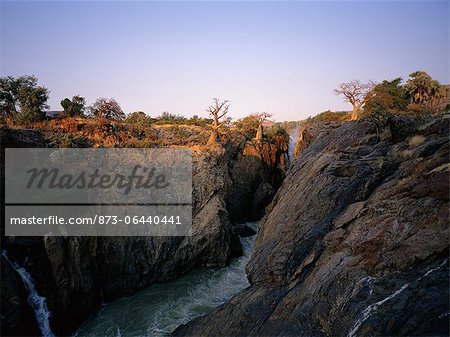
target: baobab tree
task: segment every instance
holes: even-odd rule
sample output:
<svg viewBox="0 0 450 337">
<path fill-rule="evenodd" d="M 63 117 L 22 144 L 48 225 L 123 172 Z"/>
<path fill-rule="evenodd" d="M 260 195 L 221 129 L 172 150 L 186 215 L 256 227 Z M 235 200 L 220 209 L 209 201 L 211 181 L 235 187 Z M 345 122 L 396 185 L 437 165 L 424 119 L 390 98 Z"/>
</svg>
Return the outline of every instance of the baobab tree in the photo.
<svg viewBox="0 0 450 337">
<path fill-rule="evenodd" d="M 357 120 L 359 116 L 359 112 L 366 102 L 368 101 L 372 94 L 372 90 L 376 84 L 372 80 L 366 83 L 362 83 L 358 80 L 354 80 L 350 82 L 343 83 L 336 89 L 334 91 L 336 95 L 343 95 L 346 101 L 352 104 L 353 109 L 351 117 L 351 120 Z"/>
<path fill-rule="evenodd" d="M 255 138 L 255 140 L 260 141 L 262 140 L 263 136 L 263 124 L 264 122 L 272 117 L 272 114 L 267 112 L 263 112 L 261 113 L 255 113 L 254 115 L 258 122 L 258 126 Z"/>
<path fill-rule="evenodd" d="M 211 133 L 207 145 L 214 144 L 217 140 L 220 126 L 224 123 L 219 120 L 223 117 L 228 113 L 229 105 L 229 100 L 221 100 L 217 98 L 213 98 L 213 103 L 207 108 L 207 112 L 213 117 L 213 121 Z"/>
</svg>

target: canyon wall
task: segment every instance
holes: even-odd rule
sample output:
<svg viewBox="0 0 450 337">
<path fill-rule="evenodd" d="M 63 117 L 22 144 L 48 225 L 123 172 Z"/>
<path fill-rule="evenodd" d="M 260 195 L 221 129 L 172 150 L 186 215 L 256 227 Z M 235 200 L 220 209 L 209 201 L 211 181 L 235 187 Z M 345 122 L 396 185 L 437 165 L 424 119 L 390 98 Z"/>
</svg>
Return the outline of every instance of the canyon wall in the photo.
<svg viewBox="0 0 450 337">
<path fill-rule="evenodd" d="M 304 139 L 294 162 L 261 223 L 254 252 L 247 267 L 247 271 L 251 286 L 212 313 L 180 327 L 173 334 L 178 336 L 324 336 L 448 335 L 449 296 L 448 269 L 449 242 L 448 237 L 449 202 L 449 115 L 441 117 L 392 117 L 383 122 L 366 121 L 348 122 L 338 125 L 327 125 L 320 131 L 320 124 L 310 138 Z"/>
<path fill-rule="evenodd" d="M 261 185 L 270 179 L 272 168 L 257 155 L 242 155 L 243 148 L 234 143 L 209 147 L 193 147 L 193 215 L 192 236 L 183 237 L 6 237 L 2 236 L 2 249 L 6 250 L 10 259 L 25 267 L 33 278 L 38 293 L 46 298 L 51 317 L 50 321 L 53 332 L 59 335 L 66 335 L 75 329 L 104 302 L 128 294 L 152 284 L 172 280 L 198 267 L 224 267 L 231 257 L 241 255 L 240 241 L 231 223 L 247 217 L 246 209 L 242 211 L 230 206 L 235 197 L 244 195 L 249 201 Z M 2 335 L 36 335 L 37 331 L 33 315 L 26 301 L 26 292 L 19 277 L 2 258 L 2 325 Z M 15 130 L 3 128 L 0 133 L 1 147 L 46 147 L 47 145 L 39 132 L 31 130 Z M 258 209 L 263 208 L 271 201 L 267 198 L 253 206 Z M 253 170 L 248 171 L 248 162 L 253 162 Z M 244 175 L 248 180 L 241 180 Z"/>
</svg>

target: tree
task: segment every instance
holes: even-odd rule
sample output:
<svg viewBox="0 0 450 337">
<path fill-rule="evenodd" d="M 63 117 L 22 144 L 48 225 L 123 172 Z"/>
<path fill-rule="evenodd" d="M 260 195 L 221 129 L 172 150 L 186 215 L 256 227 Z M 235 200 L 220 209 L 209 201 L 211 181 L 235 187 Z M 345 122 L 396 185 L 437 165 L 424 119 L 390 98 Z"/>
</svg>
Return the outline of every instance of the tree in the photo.
<svg viewBox="0 0 450 337">
<path fill-rule="evenodd" d="M 263 125 L 265 121 L 272 117 L 272 114 L 267 112 L 264 112 L 260 113 L 255 113 L 254 115 L 257 120 L 258 124 L 257 132 L 256 133 L 255 140 L 260 141 L 262 140 L 263 136 Z"/>
<path fill-rule="evenodd" d="M 150 116 L 147 116 L 144 112 L 140 111 L 135 111 L 137 112 L 130 113 L 126 118 L 124 123 L 133 124 L 139 127 L 143 128 L 151 125 L 152 121 Z"/>
<path fill-rule="evenodd" d="M 255 138 L 257 130 L 260 124 L 258 118 L 256 118 L 255 114 L 251 114 L 249 115 L 244 117 L 234 122 L 234 124 L 237 128 L 239 132 L 245 136 L 248 140 Z"/>
<path fill-rule="evenodd" d="M 178 114 L 175 114 L 165 111 L 160 114 L 160 115 L 156 117 L 157 120 L 167 122 L 179 122 L 184 121 L 187 119 L 183 116 Z"/>
<path fill-rule="evenodd" d="M 83 116 L 85 112 L 85 105 L 86 103 L 85 98 L 78 95 L 74 96 L 73 95 L 72 101 L 68 98 L 63 99 L 60 104 L 63 108 L 66 115 L 70 117 Z"/>
<path fill-rule="evenodd" d="M 407 81 L 405 85 L 405 89 L 411 101 L 411 103 L 416 105 L 425 110 L 433 111 L 438 107 L 441 101 L 446 95 L 445 87 L 438 82 L 437 80 L 433 80 L 430 75 L 423 71 L 416 71 L 409 75 L 410 78 Z"/>
<path fill-rule="evenodd" d="M 372 89 L 370 97 L 365 105 L 364 109 L 366 113 L 387 112 L 397 112 L 406 111 L 408 103 L 408 99 L 406 90 L 402 85 L 402 78 L 398 77 L 390 81 L 385 80 L 377 85 Z"/>
<path fill-rule="evenodd" d="M 211 145 L 217 141 L 219 129 L 222 124 L 224 123 L 219 120 L 223 117 L 228 113 L 229 105 L 229 100 L 221 100 L 217 98 L 213 98 L 213 103 L 207 108 L 207 112 L 213 117 L 213 121 L 211 133 L 208 141 L 206 145 Z"/>
<path fill-rule="evenodd" d="M 336 111 L 326 110 L 314 116 L 309 116 L 305 121 L 306 124 L 310 124 L 320 122 L 340 122 L 347 121 L 349 116 L 350 116 L 351 112 L 345 111 Z"/>
<path fill-rule="evenodd" d="M 371 96 L 371 91 L 375 85 L 374 81 L 370 81 L 366 83 L 362 83 L 358 80 L 353 80 L 353 81 L 341 84 L 338 89 L 335 89 L 334 91 L 336 95 L 343 95 L 346 101 L 352 104 L 353 110 L 351 117 L 351 120 L 357 120 L 359 117 L 359 113 L 361 109 Z"/>
<path fill-rule="evenodd" d="M 23 76 L 16 78 L 10 76 L 0 78 L 0 116 L 13 117 L 14 119 L 27 122 L 41 120 L 45 118 L 45 113 L 44 109 L 48 109 L 47 101 L 49 96 L 49 92 L 47 88 L 37 85 L 37 78 L 33 76 Z"/>
<path fill-rule="evenodd" d="M 90 108 L 91 114 L 96 117 L 99 118 L 116 119 L 121 120 L 125 118 L 125 115 L 118 102 L 113 98 L 109 99 L 105 98 L 98 98 Z"/>
</svg>

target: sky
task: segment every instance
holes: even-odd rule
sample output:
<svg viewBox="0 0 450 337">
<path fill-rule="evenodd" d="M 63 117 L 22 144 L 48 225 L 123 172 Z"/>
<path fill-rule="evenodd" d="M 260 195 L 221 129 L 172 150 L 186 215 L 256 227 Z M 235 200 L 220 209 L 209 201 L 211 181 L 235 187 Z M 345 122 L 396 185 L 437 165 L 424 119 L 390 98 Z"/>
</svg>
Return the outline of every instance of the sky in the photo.
<svg viewBox="0 0 450 337">
<path fill-rule="evenodd" d="M 50 110 L 61 110 L 60 100 L 78 94 L 84 96 L 90 105 L 98 97 L 114 97 L 126 113 L 141 110 L 154 117 L 164 111 L 178 114 L 208 116 L 205 110 L 214 96 L 230 100 L 230 116 L 236 119 L 254 112 L 272 112 L 275 120 L 299 120 L 326 110 L 350 110 L 350 106 L 332 92 L 341 83 L 355 79 L 380 81 L 401 76 L 406 80 L 413 71 L 424 70 L 442 83 L 449 83 L 449 1 L 285 1 L 281 2 L 259 1 L 95 1 L 0 1 L 0 76 L 36 75 L 40 84 L 50 89 Z"/>
</svg>

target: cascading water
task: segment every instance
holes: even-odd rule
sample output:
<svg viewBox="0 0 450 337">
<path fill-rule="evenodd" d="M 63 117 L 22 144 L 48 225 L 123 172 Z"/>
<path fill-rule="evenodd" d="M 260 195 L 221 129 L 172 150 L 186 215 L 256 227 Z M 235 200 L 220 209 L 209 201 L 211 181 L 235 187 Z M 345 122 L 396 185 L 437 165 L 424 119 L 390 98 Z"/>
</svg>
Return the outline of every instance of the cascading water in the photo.
<svg viewBox="0 0 450 337">
<path fill-rule="evenodd" d="M 227 301 L 234 295 L 249 286 L 245 271 L 245 267 L 249 259 L 255 240 L 256 236 L 241 238 L 241 242 L 243 249 L 243 256 L 232 260 L 229 266 L 219 269 L 202 269 L 193 272 L 172 282 L 154 285 L 131 296 L 118 299 L 103 306 L 95 317 L 86 322 L 75 335 L 79 337 L 88 336 L 167 336 L 180 325 L 184 324 L 197 317 L 206 314 Z"/>
<path fill-rule="evenodd" d="M 33 280 L 31 276 L 24 267 L 21 267 L 14 262 L 9 259 L 7 255 L 6 251 L 2 251 L 2 255 L 8 262 L 11 266 L 20 276 L 24 284 L 27 291 L 28 295 L 27 301 L 34 311 L 38 325 L 43 337 L 55 337 L 50 327 L 50 313 L 47 307 L 45 297 L 39 295 L 36 290 Z"/>
<path fill-rule="evenodd" d="M 298 139 L 300 132 L 300 127 L 296 127 L 293 129 L 289 130 L 289 134 L 290 138 L 288 146 L 288 152 L 291 163 L 294 157 L 296 143 Z"/>
</svg>

